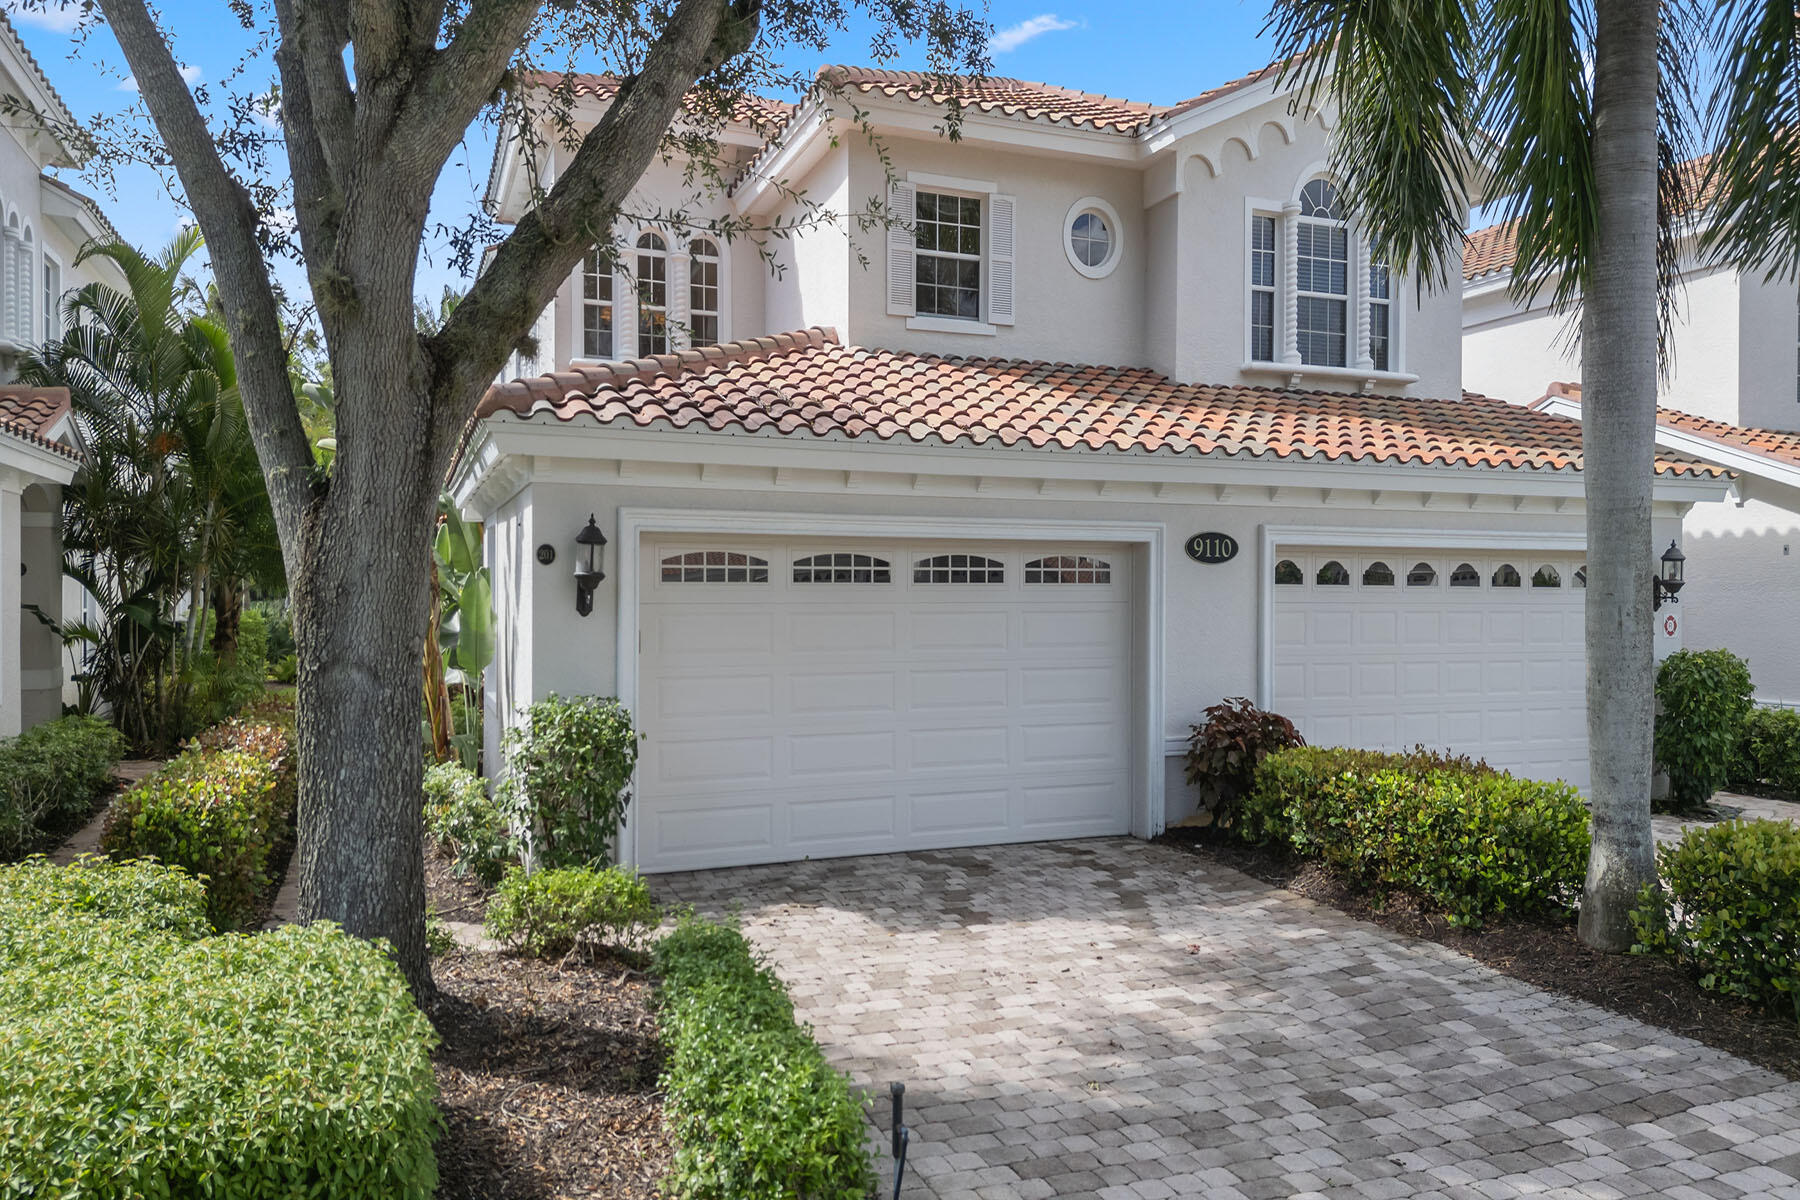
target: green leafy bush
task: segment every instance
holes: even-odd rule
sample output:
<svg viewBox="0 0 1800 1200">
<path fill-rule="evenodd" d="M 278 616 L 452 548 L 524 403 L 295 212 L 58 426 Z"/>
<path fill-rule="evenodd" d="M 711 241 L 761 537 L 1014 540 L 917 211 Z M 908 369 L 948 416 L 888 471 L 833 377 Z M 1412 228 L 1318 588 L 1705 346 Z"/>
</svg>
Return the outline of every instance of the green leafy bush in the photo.
<svg viewBox="0 0 1800 1200">
<path fill-rule="evenodd" d="M 1205 709 L 1205 724 L 1192 726 L 1186 761 L 1186 781 L 1198 788 L 1201 811 L 1208 813 L 1218 828 L 1230 828 L 1237 822 L 1239 802 L 1253 784 L 1256 767 L 1272 752 L 1306 743 L 1290 720 L 1277 714 L 1260 710 L 1248 698 L 1236 697 Z"/>
<path fill-rule="evenodd" d="M 1772 788 L 1800 798 L 1800 710 L 1758 707 L 1751 710 L 1744 721 L 1732 786 L 1747 790 Z"/>
<path fill-rule="evenodd" d="M 384 950 L 321 923 L 252 936 L 207 937 L 200 885 L 177 869 L 143 863 L 57 867 L 37 860 L 0 869 L 0 1095 L 0 1197 L 39 1200 L 134 1200 L 139 1197 L 205 1196 L 223 1200 L 309 1195 L 345 1200 L 428 1200 L 437 1182 L 432 1144 L 440 1128 L 430 1053 L 436 1037 Z"/>
<path fill-rule="evenodd" d="M 1679 651 L 1672 653 L 1659 667 L 1656 684 L 1658 711 L 1655 720 L 1655 757 L 1670 779 L 1672 805 L 1680 811 L 1704 805 L 1730 778 L 1741 741 L 1744 721 L 1752 709 L 1753 688 L 1747 662 L 1725 650 Z"/>
<path fill-rule="evenodd" d="M 507 773 L 500 787 L 500 800 L 512 827 L 524 831 L 527 861 L 533 868 L 607 864 L 612 860 L 613 842 L 624 821 L 630 797 L 626 790 L 635 766 L 639 740 L 628 711 L 615 699 L 594 697 L 565 698 L 553 695 L 528 707 L 522 723 L 506 731 L 503 742 Z"/>
<path fill-rule="evenodd" d="M 1632 916 L 1639 935 L 1638 951 L 1670 957 L 1694 975 L 1703 987 L 1800 1018 L 1800 829 L 1784 821 L 1728 822 L 1689 829 L 1678 843 L 1658 848 L 1658 864 L 1663 890 L 1647 888 Z"/>
<path fill-rule="evenodd" d="M 298 671 L 298 659 L 295 653 L 290 652 L 272 661 L 269 668 L 269 678 L 278 683 L 289 685 L 296 683 Z"/>
<path fill-rule="evenodd" d="M 1519 779 L 1467 760 L 1442 758 L 1420 751 L 1407 755 L 1302 747 L 1272 754 L 1259 770 L 1252 804 L 1256 830 L 1284 838 L 1300 854 L 1319 858 L 1352 885 L 1380 892 L 1405 890 L 1445 910 L 1453 924 L 1477 925 L 1489 916 L 1551 912 L 1570 906 L 1581 890 L 1589 848 L 1589 817 L 1577 791 L 1569 785 Z"/>
<path fill-rule="evenodd" d="M 660 918 L 646 883 L 633 872 L 617 866 L 599 870 L 588 868 L 555 868 L 528 873 L 518 867 L 508 871 L 488 904 L 484 923 L 492 936 L 537 957 L 563 956 L 580 944 L 602 944 L 635 951 Z"/>
<path fill-rule="evenodd" d="M 254 919 L 259 899 L 272 883 L 269 873 L 271 855 L 293 826 L 296 783 L 291 731 L 276 721 L 245 717 L 208 730 L 183 753 L 115 801 L 100 846 L 113 858 L 153 858 L 205 878 L 209 917 L 220 930 L 243 927 Z"/>
<path fill-rule="evenodd" d="M 203 728 L 236 715 L 264 693 L 268 670 L 268 635 L 265 615 L 254 608 L 248 608 L 240 616 L 237 650 L 234 657 L 227 661 L 219 662 L 209 646 L 213 619 L 208 613 L 203 626 L 203 647 L 187 665 L 191 683 L 189 702 L 190 728 Z"/>
<path fill-rule="evenodd" d="M 0 859 L 11 859 L 42 845 L 48 834 L 87 816 L 112 785 L 112 773 L 125 749 L 124 739 L 110 723 L 93 717 L 67 717 L 35 727 L 15 738 L 0 743 Z"/>
<path fill-rule="evenodd" d="M 733 1200 L 753 1196 L 763 1200 L 863 1200 L 877 1185 L 858 1094 L 852 1092 L 844 1076 L 829 1066 L 807 1028 L 797 1024 L 786 990 L 770 968 L 758 960 L 739 930 L 689 915 L 654 948 L 654 964 L 661 981 L 658 1022 L 669 1054 L 661 1083 L 667 1097 L 665 1115 L 678 1141 L 668 1190 L 689 1200 Z"/>
<path fill-rule="evenodd" d="M 509 865 L 518 861 L 518 842 L 497 802 L 491 798 L 481 777 L 457 763 L 447 762 L 428 766 L 424 779 L 426 830 L 436 843 L 453 858 L 453 870 L 459 875 L 472 875 L 489 887 L 497 884 Z"/>
</svg>

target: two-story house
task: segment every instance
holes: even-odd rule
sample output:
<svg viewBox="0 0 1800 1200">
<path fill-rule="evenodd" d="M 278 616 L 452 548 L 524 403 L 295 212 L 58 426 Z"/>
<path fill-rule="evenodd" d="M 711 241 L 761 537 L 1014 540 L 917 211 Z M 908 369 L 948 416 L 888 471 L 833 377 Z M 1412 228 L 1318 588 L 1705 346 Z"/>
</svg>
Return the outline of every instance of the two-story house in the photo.
<svg viewBox="0 0 1800 1200">
<path fill-rule="evenodd" d="M 71 113 L 9 22 L 0 14 L 0 94 L 19 102 L 0 130 L 0 737 L 60 715 L 69 673 L 59 636 L 49 625 L 82 606 L 86 594 L 63 577 L 60 529 L 61 489 L 76 472 L 78 434 L 64 390 L 10 387 L 20 355 L 49 339 L 60 337 L 64 293 L 98 280 L 123 288 L 123 275 L 107 260 L 77 261 L 81 249 L 93 240 L 114 240 L 118 235 L 94 201 L 50 174 L 54 168 L 78 166 L 84 154 Z"/>
<path fill-rule="evenodd" d="M 458 502 L 486 523 L 502 643 L 487 686 L 490 762 L 501 725 L 547 692 L 618 694 L 646 734 L 622 856 L 647 871 L 1091 834 L 1152 834 L 1192 808 L 1179 757 L 1202 707 L 1239 694 L 1290 715 L 1315 743 L 1450 746 L 1522 772 L 1585 783 L 1584 523 L 1578 423 L 1462 392 L 1461 297 L 1394 274 L 1371 257 L 1328 172 L 1332 114 L 1301 109 L 1269 69 L 1163 106 L 1008 79 L 934 81 L 913 73 L 833 66 L 796 106 L 749 106 L 720 138 L 729 186 L 692 195 L 681 163 L 654 167 L 625 211 L 639 215 L 575 272 L 539 324 L 540 373 L 492 389 L 452 476 Z M 1658 467 L 1656 529 L 1672 539 L 1688 506 L 1724 495 L 1723 471 L 1673 452 Z M 499 146 L 487 200 L 501 221 L 517 220 L 554 166 L 510 141 Z M 786 233 L 727 238 L 649 219 L 678 209 Z M 589 121 L 614 95 L 607 78 L 576 80 Z M 958 140 L 945 139 L 944 85 L 956 88 L 964 111 Z"/>
<path fill-rule="evenodd" d="M 1672 334 L 1670 369 L 1660 388 L 1658 446 L 1727 468 L 1734 474 L 1729 501 L 1694 506 L 1683 522 L 1681 543 L 1691 583 L 1661 620 L 1675 622 L 1690 649 L 1725 647 L 1748 659 L 1760 701 L 1800 706 L 1800 436 L 1800 293 L 1795 284 L 1700 261 L 1690 238 L 1683 253 L 1679 317 Z M 1512 294 L 1513 233 L 1506 224 L 1471 233 L 1464 253 L 1463 332 L 1464 378 L 1468 387 L 1578 421 L 1580 417 L 1580 354 L 1570 314 L 1553 311 L 1547 287 L 1530 301 Z M 1704 227 L 1704 211 L 1688 215 L 1694 234 Z"/>
</svg>

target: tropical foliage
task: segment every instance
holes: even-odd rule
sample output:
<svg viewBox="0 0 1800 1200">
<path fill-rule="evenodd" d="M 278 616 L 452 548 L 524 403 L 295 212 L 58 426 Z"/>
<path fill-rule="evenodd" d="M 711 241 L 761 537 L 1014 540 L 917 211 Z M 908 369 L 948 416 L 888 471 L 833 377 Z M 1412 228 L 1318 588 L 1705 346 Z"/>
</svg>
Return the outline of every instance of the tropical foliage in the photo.
<svg viewBox="0 0 1800 1200">
<path fill-rule="evenodd" d="M 452 500 L 440 498 L 440 520 L 432 551 L 433 602 L 424 655 L 424 691 L 427 740 L 432 755 L 438 762 L 454 758 L 469 770 L 479 769 L 481 677 L 493 661 L 496 645 L 489 569 L 483 563 L 481 524 L 464 520 Z M 460 697 L 452 696 L 452 682 Z"/>
<path fill-rule="evenodd" d="M 198 233 L 188 229 L 154 258 L 120 242 L 92 246 L 82 256 L 110 258 L 128 282 L 125 292 L 95 282 L 71 294 L 62 337 L 24 360 L 19 372 L 24 383 L 68 387 L 86 448 L 86 468 L 65 494 L 64 544 L 67 570 L 95 599 L 98 616 L 89 626 L 68 626 L 64 635 L 84 642 L 92 692 L 136 745 L 157 751 L 170 748 L 192 729 L 192 664 L 204 653 L 220 664 L 236 659 L 245 594 L 251 587 L 280 588 L 284 576 L 271 510 L 237 390 L 236 368 L 222 325 L 205 314 L 205 300 L 182 274 L 201 244 Z"/>
</svg>

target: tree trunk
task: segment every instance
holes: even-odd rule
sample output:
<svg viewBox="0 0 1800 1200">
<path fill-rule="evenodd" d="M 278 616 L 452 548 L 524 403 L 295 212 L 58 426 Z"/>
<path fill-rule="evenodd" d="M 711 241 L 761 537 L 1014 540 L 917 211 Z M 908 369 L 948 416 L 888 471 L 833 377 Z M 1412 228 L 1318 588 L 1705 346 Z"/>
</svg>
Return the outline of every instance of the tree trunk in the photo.
<svg viewBox="0 0 1800 1200">
<path fill-rule="evenodd" d="M 1593 158 L 1598 217 L 1589 278 L 1584 281 L 1582 340 L 1584 483 L 1586 493 L 1589 567 L 1586 600 L 1587 685 L 1593 839 L 1578 928 L 1584 943 L 1613 954 L 1628 951 L 1634 939 L 1629 915 L 1641 888 L 1656 878 L 1650 813 L 1654 680 L 1650 573 L 1654 564 L 1652 530 L 1657 362 L 1656 193 L 1659 6 L 1656 0 L 1600 0 L 1596 7 Z"/>
<path fill-rule="evenodd" d="M 241 585 L 235 581 L 216 581 L 210 590 L 214 622 L 211 644 L 215 662 L 222 663 L 235 658 L 238 646 L 243 605 L 243 595 Z"/>
</svg>

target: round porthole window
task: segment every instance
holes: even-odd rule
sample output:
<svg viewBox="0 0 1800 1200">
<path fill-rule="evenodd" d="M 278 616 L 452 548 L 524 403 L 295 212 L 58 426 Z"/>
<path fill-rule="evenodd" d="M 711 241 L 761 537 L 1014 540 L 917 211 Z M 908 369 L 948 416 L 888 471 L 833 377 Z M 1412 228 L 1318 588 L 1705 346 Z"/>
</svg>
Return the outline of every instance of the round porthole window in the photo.
<svg viewBox="0 0 1800 1200">
<path fill-rule="evenodd" d="M 1121 226 L 1117 213 L 1110 204 L 1096 197 L 1084 197 L 1071 207 L 1064 225 L 1065 251 L 1071 265 L 1081 274 L 1091 279 L 1109 275 L 1116 265 L 1119 257 Z"/>
</svg>

